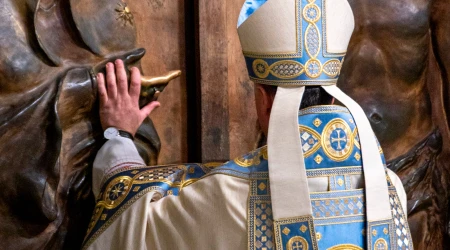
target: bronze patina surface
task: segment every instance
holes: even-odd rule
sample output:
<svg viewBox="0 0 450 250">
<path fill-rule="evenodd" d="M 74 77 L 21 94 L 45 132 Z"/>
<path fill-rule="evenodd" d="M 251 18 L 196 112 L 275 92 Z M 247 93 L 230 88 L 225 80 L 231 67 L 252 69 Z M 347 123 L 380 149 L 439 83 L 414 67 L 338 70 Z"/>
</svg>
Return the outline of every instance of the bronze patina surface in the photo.
<svg viewBox="0 0 450 250">
<path fill-rule="evenodd" d="M 338 85 L 361 105 L 369 118 L 388 160 L 388 166 L 400 176 L 407 192 L 408 198 L 409 221 L 415 249 L 448 249 L 449 199 L 450 140 L 448 119 L 449 115 L 449 81 L 448 76 L 450 68 L 450 2 L 443 0 L 402 0 L 398 1 L 380 0 L 361 1 L 349 0 L 355 16 L 356 26 L 343 67 Z"/>
<path fill-rule="evenodd" d="M 123 1 L 49 0 L 0 0 L 0 190 L 0 249 L 79 249 L 87 227 L 94 203 L 90 188 L 92 163 L 96 153 L 103 142 L 102 130 L 99 123 L 96 95 L 96 73 L 104 70 L 105 64 L 118 58 L 123 59 L 128 67 L 139 66 L 139 60 L 145 55 L 145 50 L 136 48 L 136 33 L 130 10 Z M 160 146 L 159 138 L 150 119 L 146 119 L 136 136 L 136 144 L 141 154 L 148 164 L 155 164 Z M 163 77 L 143 79 L 154 84 L 143 91 L 142 106 L 152 100 L 155 92 L 162 91 L 168 81 L 180 74 L 176 72 Z"/>
</svg>

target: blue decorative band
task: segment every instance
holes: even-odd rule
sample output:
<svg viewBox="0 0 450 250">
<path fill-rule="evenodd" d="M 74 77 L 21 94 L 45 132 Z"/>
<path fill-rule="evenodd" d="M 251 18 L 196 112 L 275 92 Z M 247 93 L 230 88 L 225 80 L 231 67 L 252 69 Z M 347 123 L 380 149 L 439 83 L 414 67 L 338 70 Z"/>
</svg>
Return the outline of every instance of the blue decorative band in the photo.
<svg viewBox="0 0 450 250">
<path fill-rule="evenodd" d="M 327 15 L 324 0 L 298 0 L 296 12 L 297 20 L 297 30 L 296 34 L 297 48 L 295 52 L 266 53 L 257 53 L 244 51 L 246 64 L 251 80 L 257 83 L 271 85 L 283 86 L 290 85 L 302 86 L 331 85 L 336 84 L 344 59 L 345 53 L 330 53 L 327 46 L 326 15 Z"/>
</svg>

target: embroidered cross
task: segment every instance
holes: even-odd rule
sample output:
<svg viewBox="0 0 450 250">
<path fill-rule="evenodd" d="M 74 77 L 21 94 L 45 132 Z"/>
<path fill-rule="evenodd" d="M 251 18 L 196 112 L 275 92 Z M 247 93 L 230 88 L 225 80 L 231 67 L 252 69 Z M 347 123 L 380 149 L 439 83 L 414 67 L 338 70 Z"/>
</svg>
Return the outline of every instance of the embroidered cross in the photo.
<svg viewBox="0 0 450 250">
<path fill-rule="evenodd" d="M 303 249 L 303 245 L 301 244 L 297 241 L 293 244 L 293 248 L 291 249 L 295 250 L 299 250 Z"/>
<path fill-rule="evenodd" d="M 341 142 L 345 142 L 346 144 L 347 140 L 346 136 L 345 135 L 342 139 L 340 136 L 340 134 L 341 130 L 336 130 L 337 134 L 337 138 L 331 138 L 332 142 L 333 143 L 337 142 L 338 144 L 338 145 L 337 149 L 340 150 L 342 149 L 341 144 Z"/>
</svg>

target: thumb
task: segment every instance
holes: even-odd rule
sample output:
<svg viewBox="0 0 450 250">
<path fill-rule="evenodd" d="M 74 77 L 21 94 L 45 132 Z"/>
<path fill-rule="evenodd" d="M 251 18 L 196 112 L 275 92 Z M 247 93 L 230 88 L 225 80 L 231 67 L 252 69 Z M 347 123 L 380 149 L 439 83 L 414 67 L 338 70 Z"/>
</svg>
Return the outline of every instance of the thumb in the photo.
<svg viewBox="0 0 450 250">
<path fill-rule="evenodd" d="M 141 109 L 141 120 L 143 120 L 150 115 L 150 113 L 161 105 L 159 102 L 155 101 L 153 101 L 148 104 Z"/>
</svg>

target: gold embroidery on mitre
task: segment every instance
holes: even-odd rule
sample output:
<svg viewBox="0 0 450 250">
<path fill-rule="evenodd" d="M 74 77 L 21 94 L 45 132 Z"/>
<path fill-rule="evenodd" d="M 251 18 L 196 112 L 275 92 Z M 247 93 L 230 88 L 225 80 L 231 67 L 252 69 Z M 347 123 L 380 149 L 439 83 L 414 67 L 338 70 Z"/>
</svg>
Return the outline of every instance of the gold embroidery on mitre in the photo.
<svg viewBox="0 0 450 250">
<path fill-rule="evenodd" d="M 330 77 L 335 77 L 338 75 L 339 75 L 341 67 L 342 66 L 340 61 L 336 59 L 334 59 L 327 61 L 323 66 L 323 72 Z"/>
<path fill-rule="evenodd" d="M 270 72 L 275 76 L 282 79 L 290 79 L 295 78 L 303 74 L 304 70 L 304 66 L 300 63 L 296 61 L 290 60 L 282 60 L 284 61 L 279 61 L 273 64 L 269 67 Z"/>
<path fill-rule="evenodd" d="M 313 79 L 318 77 L 321 75 L 323 68 L 322 70 L 322 65 L 320 61 L 315 59 L 311 59 L 307 61 L 305 65 L 305 72 L 308 77 Z"/>
<path fill-rule="evenodd" d="M 267 62 L 261 59 L 256 59 L 253 63 L 252 67 L 255 74 L 257 76 L 260 78 L 267 78 L 270 72 L 270 68 Z"/>
</svg>

